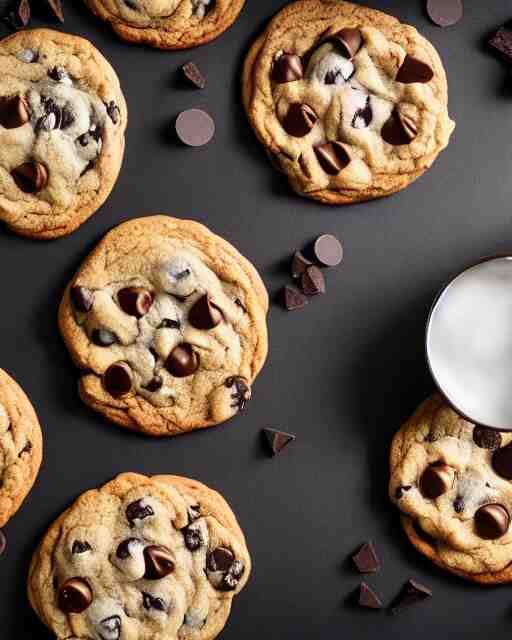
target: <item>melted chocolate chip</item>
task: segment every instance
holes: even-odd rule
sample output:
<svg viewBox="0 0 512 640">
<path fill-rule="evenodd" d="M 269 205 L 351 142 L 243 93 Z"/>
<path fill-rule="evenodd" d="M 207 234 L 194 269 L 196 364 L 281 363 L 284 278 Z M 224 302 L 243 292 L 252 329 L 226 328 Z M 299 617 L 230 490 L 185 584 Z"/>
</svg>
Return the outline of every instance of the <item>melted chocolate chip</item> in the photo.
<svg viewBox="0 0 512 640">
<path fill-rule="evenodd" d="M 76 577 L 68 580 L 59 588 L 58 599 L 59 609 L 65 613 L 73 613 L 78 614 L 83 612 L 90 606 L 93 600 L 93 594 L 91 589 L 87 582 L 81 578 Z"/>
<path fill-rule="evenodd" d="M 194 328 L 202 330 L 210 330 L 218 326 L 222 321 L 223 317 L 222 312 L 218 306 L 213 303 L 209 295 L 210 294 L 203 294 L 194 304 L 189 311 L 188 319 L 190 323 Z"/>
<path fill-rule="evenodd" d="M 132 390 L 132 374 L 130 366 L 126 362 L 120 361 L 110 365 L 103 375 L 103 384 L 106 391 L 114 397 L 121 397 L 126 395 Z"/>
<path fill-rule="evenodd" d="M 6 129 L 12 129 L 20 127 L 27 123 L 30 119 L 31 112 L 30 105 L 24 96 L 15 96 L 14 97 L 4 98 L 0 99 L 0 126 Z"/>
<path fill-rule="evenodd" d="M 117 124 L 119 122 L 120 116 L 120 110 L 119 108 L 114 101 L 110 101 L 106 106 L 106 110 L 109 117 L 113 123 L 113 124 Z"/>
<path fill-rule="evenodd" d="M 434 75 L 432 68 L 424 62 L 410 55 L 407 54 L 396 76 L 396 81 L 407 84 L 410 83 L 427 83 L 431 81 Z"/>
<path fill-rule="evenodd" d="M 64 68 L 57 66 L 48 71 L 48 76 L 53 80 L 60 83 L 63 82 L 70 83 L 70 79 L 69 76 Z"/>
<path fill-rule="evenodd" d="M 116 336 L 111 332 L 105 329 L 93 329 L 91 336 L 91 341 L 98 346 L 108 347 L 117 342 Z"/>
<path fill-rule="evenodd" d="M 148 611 L 152 609 L 159 611 L 166 612 L 166 606 L 164 602 L 161 598 L 155 597 L 148 593 L 144 592 L 142 593 L 143 599 L 143 604 L 144 608 Z"/>
<path fill-rule="evenodd" d="M 207 561 L 207 567 L 211 572 L 220 571 L 228 571 L 231 567 L 234 560 L 234 554 L 228 549 L 224 547 L 218 547 L 213 551 L 208 554 Z"/>
<path fill-rule="evenodd" d="M 84 313 L 88 312 L 92 308 L 94 300 L 94 292 L 90 289 L 80 286 L 76 285 L 70 288 L 69 294 L 71 301 L 74 307 L 79 311 Z"/>
<path fill-rule="evenodd" d="M 461 513 L 464 511 L 465 507 L 465 503 L 462 497 L 458 496 L 455 500 L 453 505 L 454 507 L 454 511 L 457 513 Z"/>
<path fill-rule="evenodd" d="M 148 384 L 143 387 L 143 388 L 152 393 L 157 392 L 163 385 L 163 381 L 161 377 L 156 376 L 152 378 Z"/>
<path fill-rule="evenodd" d="M 493 429 L 478 426 L 473 429 L 473 440 L 477 446 L 484 449 L 495 450 L 501 447 L 502 438 L 500 433 Z"/>
<path fill-rule="evenodd" d="M 438 463 L 430 466 L 423 473 L 420 480 L 420 490 L 423 496 L 428 499 L 434 500 L 441 496 L 452 488 L 454 479 L 454 470 L 446 464 Z"/>
<path fill-rule="evenodd" d="M 351 160 L 349 155 L 341 143 L 337 142 L 329 142 L 314 147 L 314 151 L 318 161 L 323 170 L 329 175 L 336 175 L 349 165 Z"/>
<path fill-rule="evenodd" d="M 155 515 L 153 508 L 149 504 L 145 504 L 143 500 L 137 500 L 128 505 L 126 509 L 126 517 L 132 527 L 135 520 L 142 520 L 148 517 Z"/>
<path fill-rule="evenodd" d="M 142 317 L 148 313 L 153 303 L 153 296 L 148 290 L 142 287 L 127 287 L 120 290 L 117 295 L 119 304 L 123 311 L 129 315 L 134 316 L 138 318 Z"/>
<path fill-rule="evenodd" d="M 166 328 L 177 329 L 181 329 L 181 325 L 180 321 L 171 319 L 163 319 L 158 327 L 158 329 Z"/>
<path fill-rule="evenodd" d="M 363 41 L 361 33 L 357 28 L 345 28 L 343 29 L 327 39 L 328 42 L 332 42 L 341 52 L 343 56 L 349 59 L 353 58 L 360 49 L 363 44 Z"/>
<path fill-rule="evenodd" d="M 303 66 L 300 57 L 296 55 L 284 53 L 274 63 L 272 71 L 272 78 L 275 83 L 284 83 L 293 82 L 302 79 L 303 75 Z"/>
<path fill-rule="evenodd" d="M 41 162 L 26 162 L 12 170 L 11 175 L 19 189 L 24 192 L 32 194 L 39 192 L 45 188 L 48 182 L 48 170 Z"/>
<path fill-rule="evenodd" d="M 475 529 L 478 536 L 484 539 L 493 540 L 500 538 L 507 533 L 510 523 L 510 517 L 508 512 L 503 505 L 495 504 L 489 504 L 479 508 L 475 515 Z"/>
<path fill-rule="evenodd" d="M 371 124 L 373 117 L 373 111 L 371 105 L 370 97 L 368 95 L 366 102 L 365 107 L 357 110 L 354 115 L 351 124 L 352 128 L 361 129 L 367 128 Z"/>
<path fill-rule="evenodd" d="M 72 554 L 82 554 L 91 551 L 91 547 L 89 543 L 86 541 L 82 541 L 76 540 L 73 542 L 72 549 Z"/>
<path fill-rule="evenodd" d="M 251 397 L 251 389 L 246 379 L 240 376 L 229 376 L 224 383 L 227 388 L 232 390 L 231 398 L 233 399 L 232 408 L 238 408 L 239 411 L 243 411 Z"/>
<path fill-rule="evenodd" d="M 114 615 L 104 619 L 100 622 L 100 626 L 102 630 L 100 633 L 102 640 L 119 640 L 121 636 L 121 619 L 119 615 Z"/>
<path fill-rule="evenodd" d="M 417 130 L 414 122 L 401 116 L 396 109 L 391 114 L 389 118 L 384 124 L 381 130 L 381 135 L 384 141 L 394 146 L 408 145 L 417 136 Z"/>
<path fill-rule="evenodd" d="M 184 539 L 186 547 L 191 551 L 195 551 L 205 544 L 205 542 L 201 530 L 198 528 L 186 527 L 183 531 Z"/>
<path fill-rule="evenodd" d="M 118 546 L 116 550 L 116 557 L 122 560 L 126 559 L 131 557 L 130 546 L 137 544 L 141 544 L 139 540 L 135 538 L 130 538 L 121 542 Z"/>
<path fill-rule="evenodd" d="M 310 133 L 314 127 L 318 119 L 318 117 L 313 109 L 307 104 L 294 103 L 290 107 L 286 116 L 283 122 L 283 127 L 288 134 L 294 137 L 303 137 Z"/>
<path fill-rule="evenodd" d="M 144 578 L 147 580 L 160 580 L 173 572 L 175 568 L 174 562 L 170 553 L 165 547 L 154 545 L 145 548 L 144 552 L 145 568 Z"/>
<path fill-rule="evenodd" d="M 493 455 L 492 464 L 494 471 L 500 476 L 508 480 L 512 480 L 512 443 L 504 447 L 496 450 Z"/>
<path fill-rule="evenodd" d="M 169 355 L 166 361 L 165 366 L 171 375 L 178 378 L 187 377 L 195 373 L 199 366 L 199 357 L 190 344 L 186 343 L 182 343 L 175 347 Z"/>
</svg>

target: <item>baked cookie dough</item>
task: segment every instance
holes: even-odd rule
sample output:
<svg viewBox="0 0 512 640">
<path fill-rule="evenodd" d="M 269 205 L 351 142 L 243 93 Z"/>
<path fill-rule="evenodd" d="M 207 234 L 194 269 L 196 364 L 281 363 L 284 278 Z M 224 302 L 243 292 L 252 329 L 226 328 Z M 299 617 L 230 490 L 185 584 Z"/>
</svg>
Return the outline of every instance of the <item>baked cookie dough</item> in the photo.
<svg viewBox="0 0 512 640">
<path fill-rule="evenodd" d="M 220 495 L 199 482 L 180 477 L 167 475 L 148 477 L 127 472 L 99 489 L 86 492 L 51 526 L 33 558 L 29 574 L 28 593 L 32 606 L 44 624 L 61 640 L 211 640 L 220 633 L 228 619 L 233 599 L 247 583 L 251 569 L 251 562 L 243 534 L 229 506 Z"/>
<path fill-rule="evenodd" d="M 50 239 L 65 235 L 76 229 L 103 204 L 115 184 L 123 159 L 127 109 L 117 76 L 110 65 L 91 43 L 79 37 L 47 29 L 22 30 L 0 41 L 0 207 L 0 218 L 16 233 L 38 239 Z"/>
<path fill-rule="evenodd" d="M 40 425 L 34 410 L 28 398 L 19 386 L 7 373 L 0 369 L 0 527 L 4 526 L 7 522 L 18 510 L 31 489 L 39 471 L 42 459 L 42 435 Z"/>
<path fill-rule="evenodd" d="M 173 435 L 223 422 L 243 410 L 251 395 L 251 385 L 264 363 L 267 352 L 266 314 L 268 309 L 267 292 L 255 268 L 228 243 L 197 222 L 162 216 L 154 216 L 126 222 L 108 233 L 86 260 L 65 292 L 59 313 L 60 329 L 74 361 L 82 371 L 79 388 L 83 401 L 115 423 L 156 436 Z"/>
<path fill-rule="evenodd" d="M 100 18 L 110 23 L 114 31 L 122 38 L 128 41 L 145 44 L 162 49 L 183 49 L 205 44 L 218 37 L 233 24 L 245 4 L 245 0 L 84 0 L 86 5 Z"/>
<path fill-rule="evenodd" d="M 447 81 L 441 61 L 433 46 L 413 28 L 384 13 L 339 0 L 300 0 L 285 7 L 270 23 L 264 34 L 257 39 L 246 60 L 243 75 L 243 100 L 247 114 L 257 136 L 268 152 L 275 167 L 287 175 L 290 185 L 298 194 L 329 204 L 346 204 L 387 196 L 404 188 L 426 171 L 449 141 L 454 125 L 448 114 Z"/>
<path fill-rule="evenodd" d="M 390 458 L 391 476 L 389 491 L 391 500 L 402 512 L 402 525 L 409 539 L 416 548 L 440 567 L 472 581 L 487 584 L 512 582 L 512 529 L 509 524 L 512 510 L 512 433 L 502 433 L 471 424 L 458 415 L 440 395 L 435 395 L 423 403 L 396 435 L 393 441 Z"/>
</svg>

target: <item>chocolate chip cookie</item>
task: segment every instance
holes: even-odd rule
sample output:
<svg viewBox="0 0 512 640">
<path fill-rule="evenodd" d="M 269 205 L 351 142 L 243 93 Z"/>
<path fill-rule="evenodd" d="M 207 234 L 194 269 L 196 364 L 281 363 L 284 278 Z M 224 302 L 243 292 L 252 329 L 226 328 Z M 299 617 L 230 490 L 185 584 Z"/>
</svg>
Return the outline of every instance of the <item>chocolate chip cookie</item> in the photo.
<svg viewBox="0 0 512 640">
<path fill-rule="evenodd" d="M 3 527 L 6 523 L 18 510 L 31 489 L 38 474 L 42 459 L 42 434 L 38 419 L 28 398 L 19 386 L 7 373 L 0 369 L 0 527 Z"/>
<path fill-rule="evenodd" d="M 2 72 L 0 79 L 0 218 L 16 233 L 38 239 L 51 239 L 70 233 L 78 227 L 102 205 L 114 186 L 121 166 L 124 150 L 124 134 L 127 122 L 127 109 L 116 74 L 104 57 L 87 41 L 79 37 L 45 29 L 20 31 L 0 41 L 0 65 Z"/>
<path fill-rule="evenodd" d="M 98 490 L 87 491 L 51 526 L 33 558 L 30 570 L 28 589 L 31 604 L 40 618 L 55 634 L 57 639 L 140 640 L 211 640 L 219 634 L 229 617 L 232 601 L 245 585 L 251 571 L 251 562 L 243 534 L 229 506 L 219 494 L 196 481 L 169 475 L 151 477 L 128 473 L 119 476 Z"/>
<path fill-rule="evenodd" d="M 390 498 L 402 512 L 402 525 L 412 544 L 437 565 L 455 574 L 479 583 L 494 584 L 512 581 L 512 529 L 509 524 L 512 510 L 512 433 L 503 433 L 470 424 L 451 409 L 440 395 L 435 395 L 423 403 L 396 435 L 393 441 L 390 461 L 391 465 Z"/>
<path fill-rule="evenodd" d="M 298 194 L 329 204 L 345 204 L 386 196 L 403 189 L 427 170 L 448 143 L 454 126 L 448 115 L 447 81 L 440 58 L 431 44 L 414 29 L 381 12 L 338 0 L 299 0 L 288 5 L 270 23 L 266 31 L 254 44 L 246 60 L 243 76 L 243 100 L 250 121 L 257 136 L 269 153 L 273 164 L 288 177 L 291 186 Z"/>
<path fill-rule="evenodd" d="M 84 0 L 87 6 L 100 18 L 109 22 L 116 33 L 124 39 L 132 42 L 145 44 L 162 49 L 181 49 L 193 47 L 207 43 L 219 36 L 233 24 L 245 4 L 245 0 Z"/>
<path fill-rule="evenodd" d="M 251 396 L 251 385 L 264 363 L 267 352 L 266 316 L 269 296 L 255 268 L 229 244 L 196 222 L 163 216 L 154 216 L 126 222 L 108 233 L 86 260 L 65 292 L 59 315 L 61 332 L 75 362 L 81 370 L 80 394 L 84 402 L 117 424 L 157 436 L 172 435 L 223 422 L 244 409 Z"/>
</svg>

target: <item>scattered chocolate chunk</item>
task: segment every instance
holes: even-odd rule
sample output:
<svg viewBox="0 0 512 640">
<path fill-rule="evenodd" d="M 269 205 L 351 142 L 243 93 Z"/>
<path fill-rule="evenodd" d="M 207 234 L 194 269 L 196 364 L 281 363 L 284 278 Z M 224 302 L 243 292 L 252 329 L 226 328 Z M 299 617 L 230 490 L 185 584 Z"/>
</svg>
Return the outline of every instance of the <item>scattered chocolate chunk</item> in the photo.
<svg viewBox="0 0 512 640">
<path fill-rule="evenodd" d="M 459 514 L 463 512 L 465 508 L 465 504 L 463 498 L 459 495 L 455 500 L 453 505 L 454 507 L 454 511 Z"/>
<path fill-rule="evenodd" d="M 121 289 L 117 295 L 119 304 L 122 310 L 129 315 L 140 318 L 148 313 L 153 303 L 153 296 L 146 288 L 133 286 Z"/>
<path fill-rule="evenodd" d="M 208 554 L 207 563 L 207 568 L 211 571 L 228 571 L 230 568 L 234 560 L 234 556 L 232 552 L 228 549 L 223 547 L 218 547 L 213 551 Z"/>
<path fill-rule="evenodd" d="M 343 248 L 340 242 L 334 235 L 324 234 L 317 238 L 313 246 L 313 250 L 316 261 L 321 265 L 325 267 L 333 267 L 339 265 L 343 258 Z"/>
<path fill-rule="evenodd" d="M 272 71 L 272 78 L 274 82 L 282 84 L 284 83 L 293 82 L 302 79 L 303 75 L 303 67 L 301 59 L 298 55 L 284 53 L 274 63 Z"/>
<path fill-rule="evenodd" d="M 90 289 L 80 286 L 76 285 L 70 288 L 69 294 L 71 301 L 74 307 L 79 311 L 84 313 L 88 312 L 92 308 L 94 300 L 94 292 Z"/>
<path fill-rule="evenodd" d="M 365 107 L 358 109 L 355 113 L 351 122 L 351 126 L 356 129 L 364 129 L 368 127 L 371 123 L 373 119 L 373 109 L 372 111 L 370 96 L 368 96 L 366 102 Z"/>
<path fill-rule="evenodd" d="M 359 588 L 359 593 L 358 604 L 362 607 L 378 610 L 383 608 L 383 604 L 380 598 L 366 583 L 362 582 Z"/>
<path fill-rule="evenodd" d="M 76 577 L 68 580 L 59 588 L 58 599 L 59 609 L 65 613 L 71 613 L 78 614 L 83 612 L 92 604 L 93 598 L 93 593 L 88 583 L 81 578 Z"/>
<path fill-rule="evenodd" d="M 484 427 L 476 426 L 473 431 L 473 440 L 477 446 L 484 449 L 493 450 L 499 449 L 501 446 L 502 438 L 500 432 Z"/>
<path fill-rule="evenodd" d="M 300 278 L 304 273 L 309 266 L 312 266 L 313 263 L 304 256 L 302 252 L 296 251 L 293 257 L 292 261 L 291 270 L 293 278 Z"/>
<path fill-rule="evenodd" d="M 144 548 L 145 571 L 144 578 L 147 580 L 159 580 L 171 574 L 175 568 L 174 562 L 170 553 L 165 547 L 155 545 Z"/>
<path fill-rule="evenodd" d="M 183 531 L 184 538 L 185 544 L 188 550 L 192 552 L 197 550 L 205 544 L 204 538 L 200 529 L 188 526 Z"/>
<path fill-rule="evenodd" d="M 312 296 L 325 293 L 326 290 L 325 279 L 323 274 L 319 267 L 314 265 L 307 268 L 301 279 L 301 284 L 303 292 L 308 296 Z"/>
<path fill-rule="evenodd" d="M 59 83 L 63 83 L 69 85 L 72 83 L 70 78 L 67 72 L 63 67 L 59 67 L 55 66 L 55 67 L 48 71 L 48 76 L 53 80 Z"/>
<path fill-rule="evenodd" d="M 183 144 L 194 147 L 198 147 L 206 145 L 213 137 L 215 133 L 215 124 L 211 116 L 203 110 L 197 109 L 190 109 L 179 114 L 176 120 L 175 127 L 177 135 Z"/>
<path fill-rule="evenodd" d="M 189 523 L 191 523 L 195 521 L 201 517 L 201 511 L 199 503 L 194 505 L 190 505 L 187 510 Z"/>
<path fill-rule="evenodd" d="M 143 387 L 143 388 L 152 393 L 156 392 L 161 389 L 162 385 L 163 387 L 163 381 L 161 377 L 156 376 L 151 379 L 149 383 Z"/>
<path fill-rule="evenodd" d="M 433 23 L 443 28 L 455 25 L 463 18 L 463 5 L 462 0 L 427 0 L 426 9 L 429 17 Z"/>
<path fill-rule="evenodd" d="M 171 375 L 180 378 L 189 376 L 195 373 L 199 366 L 199 357 L 190 344 L 186 343 L 181 343 L 174 348 L 169 355 L 166 361 L 165 366 Z"/>
<path fill-rule="evenodd" d="M 510 522 L 510 517 L 508 512 L 503 505 L 495 504 L 489 504 L 479 508 L 475 514 L 475 529 L 478 536 L 484 539 L 490 540 L 494 540 L 499 538 L 506 534 L 509 528 Z"/>
<path fill-rule="evenodd" d="M 27 123 L 30 119 L 31 112 L 30 105 L 24 96 L 14 96 L 12 97 L 0 99 L 0 126 L 6 129 L 12 129 L 20 127 Z"/>
<path fill-rule="evenodd" d="M 64 23 L 64 17 L 61 2 L 61 0 L 46 0 L 46 3 L 53 14 L 61 23 Z"/>
<path fill-rule="evenodd" d="M 148 611 L 152 609 L 159 611 L 165 612 L 167 610 L 164 601 L 160 598 L 154 597 L 148 593 L 144 592 L 142 593 L 143 599 L 143 604 L 144 608 Z"/>
<path fill-rule="evenodd" d="M 381 135 L 384 141 L 394 146 L 398 146 L 410 144 L 417 134 L 417 130 L 415 124 L 411 120 L 401 117 L 396 108 L 391 114 L 389 118 L 384 124 L 381 130 Z"/>
<path fill-rule="evenodd" d="M 100 621 L 100 627 L 103 632 L 99 634 L 102 640 L 120 640 L 121 634 L 121 625 L 122 627 L 121 619 L 119 615 L 112 615 Z"/>
<path fill-rule="evenodd" d="M 154 515 L 154 510 L 149 504 L 145 504 L 144 500 L 137 500 L 137 501 L 130 503 L 126 509 L 126 517 L 130 524 L 130 526 L 134 526 L 134 520 L 142 520 L 146 518 Z"/>
<path fill-rule="evenodd" d="M 223 591 L 230 591 L 236 589 L 237 585 L 244 572 L 245 568 L 242 562 L 235 559 L 232 564 L 230 568 L 224 577 L 219 587 Z"/>
<path fill-rule="evenodd" d="M 19 0 L 16 14 L 18 19 L 22 26 L 27 27 L 30 21 L 31 17 L 31 12 L 30 5 L 28 0 Z"/>
<path fill-rule="evenodd" d="M 186 63 L 182 66 L 182 72 L 184 77 L 195 87 L 199 89 L 204 89 L 206 86 L 206 80 L 195 63 L 190 61 Z"/>
<path fill-rule="evenodd" d="M 39 192 L 47 186 L 48 180 L 48 172 L 46 167 L 40 162 L 26 162 L 12 170 L 11 174 L 16 184 L 21 191 L 31 194 Z"/>
<path fill-rule="evenodd" d="M 116 336 L 111 332 L 105 329 L 94 329 L 91 334 L 91 340 L 95 345 L 104 347 L 108 347 L 117 342 Z"/>
<path fill-rule="evenodd" d="M 82 541 L 76 540 L 73 542 L 72 549 L 72 554 L 82 554 L 92 550 L 90 544 L 86 541 Z"/>
<path fill-rule="evenodd" d="M 265 440 L 270 449 L 271 455 L 274 456 L 279 454 L 290 444 L 296 439 L 295 435 L 277 430 L 266 428 L 262 430 L 262 432 Z"/>
<path fill-rule="evenodd" d="M 161 322 L 158 328 L 160 329 L 164 328 L 177 329 L 181 329 L 181 323 L 177 320 L 164 318 Z"/>
<path fill-rule="evenodd" d="M 404 585 L 404 586 L 401 592 L 396 599 L 391 608 L 391 614 L 396 615 L 401 613 L 408 608 L 428 598 L 432 597 L 432 591 L 427 587 L 411 579 Z"/>
<path fill-rule="evenodd" d="M 330 175 L 336 175 L 349 165 L 351 160 L 349 155 L 342 144 L 338 142 L 328 142 L 314 147 L 315 154 L 320 165 L 325 172 Z"/>
<path fill-rule="evenodd" d="M 290 107 L 283 123 L 283 127 L 288 134 L 294 137 L 303 137 L 310 133 L 314 127 L 318 119 L 318 118 L 314 110 L 307 104 L 294 103 Z"/>
<path fill-rule="evenodd" d="M 411 485 L 405 485 L 403 486 L 397 487 L 396 491 L 395 492 L 395 497 L 398 501 L 399 500 L 403 497 L 404 493 L 408 491 L 412 488 Z"/>
<path fill-rule="evenodd" d="M 284 300 L 285 306 L 288 311 L 292 311 L 302 309 L 308 302 L 307 297 L 300 291 L 296 288 L 287 284 L 284 288 Z"/>
<path fill-rule="evenodd" d="M 431 465 L 425 470 L 420 479 L 420 490 L 423 496 L 428 499 L 434 500 L 441 496 L 452 488 L 454 480 L 454 469 L 445 464 L 441 463 L 437 463 Z"/>
<path fill-rule="evenodd" d="M 353 58 L 360 49 L 363 43 L 361 32 L 355 28 L 345 28 L 327 39 L 327 41 L 334 43 L 341 52 L 343 56 L 349 59 Z"/>
<path fill-rule="evenodd" d="M 494 471 L 500 476 L 508 480 L 512 480 L 512 443 L 502 448 L 497 449 L 493 455 L 492 464 Z"/>
<path fill-rule="evenodd" d="M 130 538 L 121 542 L 118 546 L 116 550 L 116 557 L 123 560 L 131 557 L 131 548 L 142 544 L 138 539 L 134 538 Z"/>
<path fill-rule="evenodd" d="M 505 27 L 501 27 L 489 42 L 489 44 L 493 47 L 506 58 L 510 62 L 512 59 L 512 29 Z"/>
<path fill-rule="evenodd" d="M 7 545 L 7 540 L 5 535 L 1 529 L 0 532 L 0 556 L 5 552 Z"/>
<path fill-rule="evenodd" d="M 120 110 L 116 103 L 114 101 L 110 101 L 106 106 L 106 110 L 109 117 L 115 126 L 119 121 L 120 115 Z"/>
<path fill-rule="evenodd" d="M 251 398 L 251 389 L 247 380 L 240 376 L 231 376 L 226 379 L 224 383 L 227 388 L 232 390 L 232 394 L 231 397 L 233 401 L 231 405 L 232 408 L 237 408 L 240 412 L 244 411 L 248 402 Z"/>
<path fill-rule="evenodd" d="M 427 83 L 431 81 L 434 75 L 432 68 L 429 65 L 415 57 L 407 54 L 396 76 L 396 81 L 406 84 L 415 83 Z"/>
<path fill-rule="evenodd" d="M 130 366 L 126 362 L 118 361 L 109 366 L 103 375 L 103 384 L 107 392 L 114 397 L 121 397 L 126 395 L 132 390 L 132 374 Z"/>
<path fill-rule="evenodd" d="M 210 294 L 203 294 L 194 304 L 189 311 L 188 319 L 190 323 L 194 328 L 202 330 L 210 330 L 218 326 L 222 321 L 223 317 L 222 312 L 218 306 L 213 303 L 209 295 Z"/>
<path fill-rule="evenodd" d="M 380 562 L 374 546 L 372 542 L 364 543 L 357 553 L 352 556 L 352 559 L 357 568 L 360 573 L 374 573 L 380 570 Z"/>
</svg>

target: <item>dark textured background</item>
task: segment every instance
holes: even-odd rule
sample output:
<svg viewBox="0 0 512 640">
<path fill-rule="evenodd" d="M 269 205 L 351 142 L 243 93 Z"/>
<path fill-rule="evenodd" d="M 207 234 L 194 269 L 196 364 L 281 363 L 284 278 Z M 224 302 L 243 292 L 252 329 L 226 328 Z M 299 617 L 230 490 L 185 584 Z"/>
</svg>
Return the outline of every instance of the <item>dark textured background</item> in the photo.
<svg viewBox="0 0 512 640">
<path fill-rule="evenodd" d="M 296 197 L 269 166 L 246 121 L 238 98 L 241 63 L 250 43 L 285 0 L 250 0 L 235 26 L 214 43 L 190 52 L 166 53 L 121 42 L 76 0 L 65 0 L 66 30 L 90 38 L 117 68 L 128 102 L 130 118 L 124 167 L 113 194 L 100 211 L 71 237 L 40 244 L 0 231 L 0 267 L 2 271 L 1 364 L 24 387 L 39 413 L 45 436 L 45 459 L 39 480 L 20 512 L 5 528 L 10 548 L 0 560 L 0 637 L 4 640 L 46 640 L 49 636 L 30 610 L 24 591 L 30 555 L 49 523 L 84 490 L 98 486 L 122 471 L 184 474 L 221 490 L 238 515 L 254 559 L 254 575 L 235 603 L 223 639 L 377 638 L 383 635 L 401 639 L 503 637 L 512 629 L 512 588 L 480 588 L 441 573 L 408 546 L 387 496 L 388 450 L 393 432 L 433 388 L 424 360 L 424 324 L 431 300 L 445 280 L 483 255 L 511 249 L 512 84 L 508 68 L 485 47 L 486 38 L 512 15 L 508 0 L 467 0 L 464 22 L 446 31 L 432 26 L 423 13 L 423 0 L 373 0 L 370 4 L 418 27 L 437 46 L 445 62 L 450 84 L 450 111 L 458 126 L 450 146 L 427 175 L 396 197 L 351 207 L 329 208 Z M 207 432 L 158 441 L 120 430 L 80 404 L 76 390 L 77 376 L 56 328 L 56 311 L 63 289 L 84 257 L 107 230 L 125 219 L 158 212 L 199 219 L 237 246 L 259 269 L 274 301 L 269 315 L 270 357 L 254 388 L 254 399 L 245 415 Z M 328 294 L 301 311 L 288 315 L 275 301 L 277 291 L 287 282 L 287 255 L 322 232 L 331 232 L 343 239 L 347 257 L 342 268 L 328 273 Z M 435 598 L 400 617 L 356 610 L 344 601 L 361 579 L 346 560 L 355 547 L 370 537 L 376 542 L 383 564 L 382 572 L 369 580 L 388 602 L 409 576 L 432 586 Z M 179 147 L 170 136 L 172 119 L 181 109 L 205 106 L 216 119 L 218 129 L 215 141 L 199 151 Z M 269 459 L 260 444 L 260 429 L 268 425 L 297 433 L 297 442 L 279 459 Z M 178 66 L 193 58 L 209 77 L 207 90 L 191 91 L 175 80 Z"/>
</svg>

